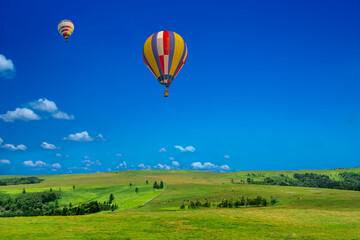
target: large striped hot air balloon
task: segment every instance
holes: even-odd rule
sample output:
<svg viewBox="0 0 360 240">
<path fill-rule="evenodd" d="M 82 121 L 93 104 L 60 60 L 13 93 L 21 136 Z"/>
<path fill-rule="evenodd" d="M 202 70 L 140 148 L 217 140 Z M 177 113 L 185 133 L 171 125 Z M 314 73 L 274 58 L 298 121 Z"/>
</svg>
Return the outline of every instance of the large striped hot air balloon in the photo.
<svg viewBox="0 0 360 240">
<path fill-rule="evenodd" d="M 73 32 L 74 30 L 74 24 L 69 20 L 62 20 L 58 25 L 58 30 L 61 35 L 66 39 L 66 43 L 68 40 L 68 39 Z"/>
<path fill-rule="evenodd" d="M 184 41 L 181 36 L 174 32 L 168 31 L 161 31 L 150 36 L 146 41 L 143 48 L 143 59 L 146 65 L 150 71 L 156 78 L 160 84 L 164 85 L 166 89 L 164 93 L 164 97 L 168 96 L 168 89 L 176 76 L 183 66 L 187 59 L 187 53 L 188 55 L 187 47 Z"/>
</svg>

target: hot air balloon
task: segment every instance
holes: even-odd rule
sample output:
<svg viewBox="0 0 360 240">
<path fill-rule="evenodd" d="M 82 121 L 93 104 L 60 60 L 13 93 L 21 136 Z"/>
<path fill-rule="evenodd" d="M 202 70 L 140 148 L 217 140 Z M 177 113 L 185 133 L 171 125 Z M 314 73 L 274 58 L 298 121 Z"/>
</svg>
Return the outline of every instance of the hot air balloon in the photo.
<svg viewBox="0 0 360 240">
<path fill-rule="evenodd" d="M 68 39 L 73 32 L 74 30 L 74 24 L 69 20 L 62 20 L 58 25 L 58 30 L 61 35 L 66 39 L 66 43 L 68 40 Z"/>
<path fill-rule="evenodd" d="M 151 35 L 146 41 L 143 48 L 143 59 L 146 65 L 152 74 L 153 74 L 160 84 L 164 85 L 166 89 L 164 93 L 164 97 L 168 97 L 168 89 L 176 76 L 186 62 L 188 53 L 186 44 L 185 43 L 181 36 L 174 32 L 168 31 L 161 31 Z"/>
</svg>

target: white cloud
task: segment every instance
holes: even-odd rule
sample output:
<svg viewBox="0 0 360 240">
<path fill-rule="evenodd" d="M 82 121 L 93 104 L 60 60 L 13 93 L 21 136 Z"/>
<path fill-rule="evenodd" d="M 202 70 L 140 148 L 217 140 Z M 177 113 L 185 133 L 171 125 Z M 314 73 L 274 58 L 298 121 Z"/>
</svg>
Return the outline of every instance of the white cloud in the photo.
<svg viewBox="0 0 360 240">
<path fill-rule="evenodd" d="M 177 167 L 181 166 L 180 165 L 180 163 L 176 161 L 172 161 L 172 166 Z"/>
<path fill-rule="evenodd" d="M 3 140 L 0 136 L 0 146 L 3 142 Z"/>
<path fill-rule="evenodd" d="M 166 148 L 163 148 L 159 149 L 158 153 L 159 152 L 167 152 Z"/>
<path fill-rule="evenodd" d="M 41 147 L 41 148 L 49 150 L 57 149 L 59 148 L 54 145 L 46 142 L 44 142 L 40 145 Z"/>
<path fill-rule="evenodd" d="M 63 140 L 68 140 L 82 142 L 90 142 L 94 140 L 94 138 L 89 135 L 87 131 L 84 131 L 80 133 L 71 134 L 67 137 L 63 138 Z"/>
<path fill-rule="evenodd" d="M 229 155 L 225 155 L 224 158 L 229 159 L 231 157 Z"/>
<path fill-rule="evenodd" d="M 6 58 L 4 55 L 0 54 L 0 79 L 1 77 L 8 78 L 13 78 L 15 74 L 15 68 L 13 63 L 12 60 Z"/>
<path fill-rule="evenodd" d="M 20 144 L 16 146 L 12 144 L 5 144 L 0 147 L 3 148 L 7 150 L 13 151 L 22 150 L 20 151 L 24 151 L 28 148 L 23 144 Z"/>
<path fill-rule="evenodd" d="M 56 153 L 57 158 L 58 157 L 61 157 L 63 155 L 60 153 Z"/>
<path fill-rule="evenodd" d="M 193 169 L 208 170 L 219 170 L 226 171 L 230 170 L 230 167 L 228 165 L 224 165 L 218 166 L 212 163 L 208 162 L 206 162 L 203 164 L 200 162 L 195 162 L 191 164 L 191 166 Z"/>
<path fill-rule="evenodd" d="M 165 164 L 164 167 L 166 170 L 170 170 L 171 168 L 171 167 Z"/>
<path fill-rule="evenodd" d="M 102 134 L 98 134 L 96 137 L 97 140 L 102 141 L 106 141 L 106 140 Z"/>
<path fill-rule="evenodd" d="M 58 110 L 57 106 L 56 106 L 55 102 L 49 100 L 45 98 L 41 98 L 37 100 L 29 103 L 29 105 L 34 109 L 49 112 L 54 112 Z"/>
<path fill-rule="evenodd" d="M 151 169 L 151 166 L 150 165 L 146 165 L 142 163 L 137 166 L 140 168 L 147 169 Z"/>
<path fill-rule="evenodd" d="M 41 167 L 49 165 L 44 162 L 42 161 L 37 161 L 34 163 L 33 161 L 29 160 L 30 161 L 25 161 L 22 163 L 26 166 L 33 167 Z"/>
<path fill-rule="evenodd" d="M 231 168 L 227 165 L 223 165 L 219 167 L 221 170 L 229 171 L 230 169 Z"/>
<path fill-rule="evenodd" d="M 51 167 L 58 169 L 62 168 L 60 167 L 62 166 L 58 163 L 54 163 L 56 164 L 52 164 Z"/>
<path fill-rule="evenodd" d="M 11 162 L 9 160 L 5 159 L 1 159 L 0 162 L 0 164 L 11 164 Z"/>
<path fill-rule="evenodd" d="M 172 157 L 169 157 L 170 160 L 174 160 L 176 158 Z"/>
<path fill-rule="evenodd" d="M 184 148 L 184 147 L 177 145 L 173 147 L 175 147 L 175 148 L 180 150 L 182 152 L 194 152 L 197 150 L 192 146 L 188 146 Z"/>
<path fill-rule="evenodd" d="M 39 116 L 30 109 L 26 108 L 17 108 L 13 111 L 7 111 L 7 113 L 6 114 L 2 114 L 0 115 L 0 119 L 4 120 L 6 122 L 13 122 L 16 120 L 21 120 L 25 121 L 34 120 L 39 120 L 40 118 Z"/>
<path fill-rule="evenodd" d="M 70 115 L 64 112 L 59 111 L 57 112 L 52 114 L 53 117 L 57 119 L 60 119 L 71 120 L 75 119 L 74 115 L 70 114 L 72 115 Z"/>
<path fill-rule="evenodd" d="M 117 155 L 115 156 L 121 157 L 123 155 L 120 153 L 114 155 Z"/>
<path fill-rule="evenodd" d="M 159 163 L 160 164 L 155 165 L 154 168 L 164 169 L 164 165 L 163 165 Z"/>
<path fill-rule="evenodd" d="M 127 168 L 127 164 L 124 160 L 123 162 L 119 164 L 116 168 L 119 168 L 117 169 L 122 168 Z M 144 165 L 144 167 L 145 167 L 145 166 Z"/>
</svg>

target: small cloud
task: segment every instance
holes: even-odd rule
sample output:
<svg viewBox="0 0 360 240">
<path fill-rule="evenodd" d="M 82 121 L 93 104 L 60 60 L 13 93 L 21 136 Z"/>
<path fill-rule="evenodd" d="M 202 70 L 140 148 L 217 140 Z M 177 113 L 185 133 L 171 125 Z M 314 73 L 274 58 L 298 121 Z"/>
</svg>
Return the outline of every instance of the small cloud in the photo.
<svg viewBox="0 0 360 240">
<path fill-rule="evenodd" d="M 159 152 L 167 152 L 166 148 L 163 148 L 159 149 L 158 153 Z"/>
<path fill-rule="evenodd" d="M 117 155 L 115 156 L 121 157 L 123 155 L 120 153 L 114 155 Z"/>
<path fill-rule="evenodd" d="M 89 135 L 87 131 L 84 131 L 80 133 L 71 134 L 67 137 L 63 138 L 63 140 L 68 140 L 80 142 L 90 142 L 94 140 L 94 138 Z"/>
<path fill-rule="evenodd" d="M 56 157 L 61 157 L 63 155 L 60 153 L 56 153 Z"/>
<path fill-rule="evenodd" d="M 151 169 L 151 166 L 150 165 L 146 165 L 142 163 L 138 165 L 139 168 L 146 169 Z"/>
<path fill-rule="evenodd" d="M 194 152 L 197 150 L 192 146 L 188 146 L 184 148 L 184 147 L 177 145 L 173 147 L 175 147 L 175 148 L 180 150 L 182 152 Z"/>
<path fill-rule="evenodd" d="M 37 161 L 34 163 L 33 161 L 29 160 L 30 161 L 25 161 L 22 163 L 26 166 L 33 167 L 41 167 L 49 165 L 44 162 L 42 161 Z"/>
<path fill-rule="evenodd" d="M 225 159 L 229 159 L 231 157 L 229 155 L 225 155 L 224 157 Z"/>
<path fill-rule="evenodd" d="M 1 159 L 0 162 L 0 164 L 6 164 L 10 165 L 11 163 L 9 160 L 5 159 Z"/>
<path fill-rule="evenodd" d="M 5 144 L 0 147 L 10 151 L 17 151 L 19 150 L 24 151 L 28 148 L 23 144 L 20 144 L 16 146 L 12 144 Z"/>
<path fill-rule="evenodd" d="M 191 164 L 191 167 L 195 169 L 213 169 L 217 167 L 216 165 L 209 162 L 205 162 L 203 165 L 201 162 L 195 162 Z"/>
<path fill-rule="evenodd" d="M 174 160 L 176 158 L 172 157 L 169 157 L 170 160 Z"/>
<path fill-rule="evenodd" d="M 109 171 L 107 172 L 111 172 L 111 169 L 110 168 L 106 169 Z"/>
<path fill-rule="evenodd" d="M 102 134 L 99 134 L 96 136 L 96 140 L 101 141 L 106 141 L 106 140 Z"/>
<path fill-rule="evenodd" d="M 5 78 L 9 79 L 14 77 L 15 75 L 15 68 L 13 63 L 12 60 L 6 58 L 4 55 L 0 54 L 0 78 Z"/>
<path fill-rule="evenodd" d="M 155 165 L 154 168 L 164 169 L 164 165 L 163 165 L 159 163 L 160 164 Z"/>
<path fill-rule="evenodd" d="M 60 167 L 62 166 L 58 163 L 54 163 L 56 164 L 52 164 L 51 167 L 58 169 L 62 168 Z"/>
<path fill-rule="evenodd" d="M 165 164 L 164 167 L 165 170 L 171 170 L 171 167 Z"/>
<path fill-rule="evenodd" d="M 3 140 L 0 136 L 0 146 L 3 142 Z"/>
<path fill-rule="evenodd" d="M 119 168 L 117 169 L 122 168 L 127 168 L 127 164 L 124 160 L 123 162 L 119 164 L 116 168 Z M 144 167 L 145 167 L 145 166 L 144 165 Z"/>
<path fill-rule="evenodd" d="M 40 144 L 41 148 L 49 150 L 57 149 L 59 148 L 54 145 L 46 142 L 42 142 L 41 146 Z"/>
<path fill-rule="evenodd" d="M 176 161 L 172 161 L 172 166 L 177 167 L 181 166 L 180 165 L 180 163 Z"/>
<path fill-rule="evenodd" d="M 49 100 L 45 98 L 41 98 L 37 100 L 29 103 L 30 106 L 34 109 L 42 111 L 50 112 L 54 112 L 58 110 L 57 106 L 56 106 L 55 102 Z"/>
<path fill-rule="evenodd" d="M 219 167 L 221 170 L 229 171 L 230 169 L 231 168 L 227 165 L 223 165 Z"/>
<path fill-rule="evenodd" d="M 84 159 L 90 159 L 90 157 L 86 155 L 85 154 Z"/>
<path fill-rule="evenodd" d="M 224 165 L 218 166 L 212 163 L 208 162 L 206 162 L 203 164 L 200 162 L 195 162 L 191 164 L 191 166 L 193 169 L 206 170 L 229 171 L 230 169 L 231 168 L 227 165 Z"/>
<path fill-rule="evenodd" d="M 13 122 L 16 120 L 28 121 L 33 120 L 39 120 L 40 118 L 39 116 L 30 109 L 26 108 L 17 108 L 13 111 L 7 111 L 7 113 L 6 114 L 2 114 L 0 115 L 0 119 L 1 119 L 6 122 Z"/>
<path fill-rule="evenodd" d="M 75 118 L 74 115 L 70 114 L 72 115 L 70 115 L 64 112 L 59 111 L 57 112 L 52 114 L 53 117 L 57 119 L 72 120 L 76 119 Z"/>
</svg>

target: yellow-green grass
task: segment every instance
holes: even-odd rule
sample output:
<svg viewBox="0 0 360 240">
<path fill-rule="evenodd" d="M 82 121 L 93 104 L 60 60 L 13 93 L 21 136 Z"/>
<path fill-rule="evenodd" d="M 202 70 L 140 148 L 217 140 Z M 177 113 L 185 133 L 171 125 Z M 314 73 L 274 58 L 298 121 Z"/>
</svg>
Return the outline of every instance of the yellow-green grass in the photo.
<svg viewBox="0 0 360 240">
<path fill-rule="evenodd" d="M 128 187 L 130 182 L 142 188 L 148 188 L 150 194 L 153 180 L 162 180 L 166 182 L 166 191 L 160 196 L 141 208 L 136 207 L 140 204 L 135 204 L 123 211 L 109 212 L 83 216 L 49 217 L 30 217 L 0 218 L 0 239 L 178 239 L 360 239 L 360 192 L 340 190 L 281 186 L 268 186 L 240 184 L 232 184 L 230 180 L 236 176 L 246 176 L 248 172 L 228 173 L 215 173 L 195 171 L 125 171 L 120 172 L 89 174 L 41 176 L 46 180 L 40 184 L 17 186 L 8 186 L 0 187 L 0 191 L 15 189 L 19 191 L 25 187 L 29 192 L 31 188 L 39 189 L 51 187 L 56 190 L 60 186 L 64 192 L 74 193 L 84 188 L 84 194 L 89 196 L 94 189 L 107 195 L 102 197 L 107 200 L 109 194 L 107 190 L 98 190 L 105 187 L 110 191 L 117 189 L 132 191 L 135 187 Z M 243 208 L 237 209 L 202 208 L 195 210 L 186 209 L 179 211 L 174 211 L 184 202 L 199 200 L 203 202 L 206 198 L 211 202 L 220 202 L 223 198 L 234 199 L 243 196 L 248 197 L 262 196 L 267 198 L 274 197 L 283 203 L 275 206 Z M 145 180 L 150 180 L 150 185 L 144 185 Z M 115 195 L 115 199 L 118 200 L 122 197 Z M 278 174 L 282 172 L 271 172 L 271 174 Z M 129 197 L 129 202 L 136 198 Z M 74 192 L 72 185 L 77 186 Z M 162 192 L 154 192 L 155 196 Z"/>
</svg>

